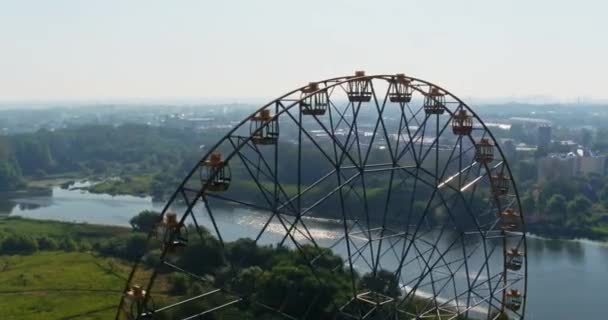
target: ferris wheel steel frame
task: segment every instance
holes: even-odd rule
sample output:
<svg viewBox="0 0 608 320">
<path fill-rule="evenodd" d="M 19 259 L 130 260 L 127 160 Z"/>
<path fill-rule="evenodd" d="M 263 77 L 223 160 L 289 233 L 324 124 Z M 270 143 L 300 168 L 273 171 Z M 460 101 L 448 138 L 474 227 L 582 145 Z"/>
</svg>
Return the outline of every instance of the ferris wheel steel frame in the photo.
<svg viewBox="0 0 608 320">
<path fill-rule="evenodd" d="M 390 303 L 397 309 L 418 293 L 417 289 L 427 277 L 432 277 L 434 307 L 415 317 L 434 316 L 433 311 L 443 319 L 437 310 L 455 301 L 457 316 L 468 315 L 477 305 L 488 304 L 487 319 L 497 318 L 505 311 L 513 318 L 524 319 L 527 289 L 527 257 L 525 227 L 519 196 L 510 167 L 497 141 L 480 117 L 463 101 L 445 89 L 433 83 L 409 76 L 384 74 L 370 76 L 358 73 L 354 76 L 337 77 L 311 83 L 291 91 L 261 107 L 233 128 L 208 151 L 187 175 L 166 203 L 159 219 L 163 221 L 175 203 L 182 202 L 186 209 L 179 217 L 178 226 L 185 226 L 189 217 L 201 239 L 203 232 L 193 210 L 200 200 L 211 221 L 210 228 L 224 248 L 225 241 L 209 203 L 209 198 L 272 213 L 255 238 L 256 243 L 265 233 L 272 219 L 276 218 L 284 230 L 279 246 L 289 242 L 304 256 L 295 235 L 303 236 L 317 248 L 321 247 L 301 220 L 329 198 L 338 195 L 341 202 L 341 220 L 343 236 L 337 241 L 346 243 L 348 271 L 351 275 L 352 299 L 366 301 L 368 297 L 356 289 L 354 259 L 361 259 L 375 274 L 381 270 L 381 261 L 390 250 L 400 259 L 395 275 L 397 279 L 413 260 L 405 261 L 411 251 L 419 264 L 421 259 L 424 270 L 408 292 L 397 298 L 386 297 L 371 301 L 378 308 Z M 471 204 L 477 188 L 483 179 L 487 179 L 497 218 L 494 225 L 487 229 L 476 223 L 477 230 L 468 231 L 484 239 L 475 250 L 482 246 L 486 260 L 474 279 L 470 279 L 464 243 L 465 232 L 433 261 L 424 259 L 425 252 L 416 246 L 416 241 L 427 241 L 419 233 L 428 213 L 439 205 L 447 208 L 448 215 L 453 219 L 449 207 L 459 199 L 465 204 Z M 220 167 L 234 159 L 243 163 L 246 172 L 258 189 L 268 207 L 254 203 L 232 198 L 210 191 L 220 172 L 213 168 L 197 189 L 190 186 L 202 164 L 210 161 L 216 151 L 224 144 L 232 149 L 221 161 Z M 414 187 L 418 183 L 434 189 L 424 210 L 410 233 L 410 214 L 403 230 L 393 231 L 387 213 L 393 187 L 395 170 L 413 179 Z M 133 319 L 153 318 L 155 312 L 161 312 L 217 292 L 223 292 L 235 298 L 220 305 L 183 319 L 195 319 L 243 301 L 243 297 L 224 288 L 156 309 L 150 293 L 159 271 L 159 267 L 154 268 L 147 284 L 141 288 L 141 301 L 130 301 L 128 294 L 133 292 L 134 274 L 143 267 L 138 260 L 132 269 L 115 319 L 124 319 L 128 305 L 137 307 L 137 314 Z M 297 194 L 289 196 L 279 180 L 279 141 L 257 140 L 272 125 L 276 125 L 276 139 L 279 140 L 279 118 L 286 119 L 297 128 Z M 462 245 L 463 260 L 458 269 L 465 267 L 468 289 L 465 310 L 458 305 L 461 296 L 455 290 L 455 297 L 450 301 L 438 303 L 442 289 L 434 288 L 433 271 L 441 262 L 450 267 L 445 256 L 455 245 Z M 390 177 L 381 224 L 372 230 L 365 186 L 365 174 L 388 171 Z M 302 143 L 305 138 L 334 169 L 304 188 L 302 184 Z M 475 126 L 457 137 L 444 168 L 439 168 L 440 138 L 460 114 L 468 114 Z M 358 124 L 359 113 L 364 105 L 373 106 L 378 114 L 367 151 L 362 153 Z M 365 201 L 365 228 L 353 233 L 355 224 L 346 214 L 344 200 L 348 192 Z M 489 270 L 487 240 L 501 239 L 503 271 L 492 276 Z M 397 104 L 401 109 L 396 145 L 391 146 L 389 132 L 383 116 L 387 106 Z M 301 205 L 302 196 L 332 177 L 337 178 L 337 186 L 306 208 Z M 391 158 L 391 163 L 367 164 L 378 133 L 384 139 Z M 397 96 L 393 102 L 391 95 L 400 81 L 407 84 L 410 99 L 413 94 L 419 94 L 425 102 L 417 110 L 410 107 L 411 100 Z M 475 161 L 464 163 L 462 154 L 474 152 L 476 158 L 481 141 L 487 142 L 492 150 L 499 151 L 488 161 Z M 305 127 L 304 118 L 312 120 L 333 145 L 332 156 Z M 167 259 L 169 248 L 163 245 L 159 263 L 196 278 L 201 277 L 172 264 Z M 322 98 L 327 98 L 327 114 L 321 110 L 307 110 L 304 104 L 311 99 Z M 472 305 L 473 288 L 488 284 L 490 295 Z M 343 109 L 331 100 L 334 90 L 343 90 L 350 99 Z M 521 292 L 509 291 L 506 276 L 518 273 Z M 385 81 L 388 85 L 382 102 L 378 98 L 373 81 Z M 399 254 L 387 238 L 402 237 L 408 241 Z M 430 145 L 423 148 L 427 126 L 434 126 L 435 136 Z M 521 270 L 508 269 L 508 259 L 518 254 Z M 446 175 L 455 154 L 458 154 L 458 170 L 450 175 Z M 431 256 L 438 250 L 438 243 L 446 230 L 443 226 L 435 243 L 430 243 Z M 433 152 L 435 157 L 434 169 L 423 168 L 423 164 Z M 262 173 L 268 181 L 274 182 L 270 190 L 255 177 Z M 518 300 L 517 310 L 508 310 L 509 299 L 514 294 Z M 254 302 L 289 319 L 297 318 L 261 303 Z M 414 164 L 407 166 L 397 165 L 407 155 L 413 156 Z M 345 142 L 337 138 L 336 129 L 345 124 Z M 357 88 L 359 95 L 350 97 L 354 84 L 366 83 L 366 88 Z M 352 187 L 351 182 L 361 179 L 363 195 Z M 265 159 L 262 148 L 275 148 L 271 159 Z M 369 243 L 359 247 L 350 239 L 363 237 Z M 439 106 L 441 110 L 425 110 L 427 100 Z M 504 286 L 492 288 L 493 277 L 499 277 Z M 512 252 L 507 247 L 507 239 L 518 239 Z M 402 131 L 407 131 L 407 140 L 399 153 Z M 244 155 L 243 148 L 258 156 L 257 162 Z M 416 192 L 411 193 L 408 212 L 412 213 Z M 456 192 L 447 199 L 441 194 L 444 189 Z M 511 218 L 502 212 L 504 207 L 515 212 Z M 475 141 L 473 132 L 483 131 L 480 141 Z M 250 124 L 249 135 L 237 135 Z M 315 273 L 310 257 L 305 257 L 308 267 Z M 501 183 L 506 186 L 505 194 L 496 190 Z M 480 281 L 483 268 L 489 279 Z M 155 241 L 152 231 L 147 238 L 148 243 Z M 263 119 L 258 127 L 252 123 L 257 119 Z M 319 119 L 329 116 L 329 125 Z M 369 260 L 361 253 L 370 250 Z M 338 313 L 343 311 L 345 305 L 335 308 Z M 382 247 L 384 241 L 389 241 L 387 250 Z M 465 139 L 471 144 L 467 147 L 462 147 Z M 450 117 L 441 124 L 440 117 Z M 357 172 L 350 175 L 344 174 L 348 170 Z M 283 215 L 294 217 L 289 222 Z M 432 205 L 436 196 L 440 203 Z M 370 241 L 378 241 L 377 249 Z M 467 201 L 465 192 L 472 192 Z M 371 233 L 379 231 L 375 239 Z M 353 146 L 357 154 L 351 154 Z M 494 255 L 495 246 L 489 254 Z M 342 166 L 349 161 L 351 166 Z M 495 309 L 499 314 L 490 314 Z M 356 319 L 367 319 L 361 315 Z"/>
</svg>

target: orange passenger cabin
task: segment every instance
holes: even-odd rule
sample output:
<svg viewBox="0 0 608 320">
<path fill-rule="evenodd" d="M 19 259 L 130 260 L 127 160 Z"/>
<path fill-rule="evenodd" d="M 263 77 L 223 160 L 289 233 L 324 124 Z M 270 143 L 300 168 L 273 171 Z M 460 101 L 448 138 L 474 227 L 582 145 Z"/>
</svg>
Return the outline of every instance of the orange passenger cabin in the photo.
<svg viewBox="0 0 608 320">
<path fill-rule="evenodd" d="M 250 119 L 250 128 L 251 140 L 253 144 L 260 145 L 276 145 L 279 135 L 278 117 L 271 115 L 271 114 L 269 109 L 263 109 L 253 115 Z"/>
<path fill-rule="evenodd" d="M 230 169 L 227 163 L 221 158 L 221 154 L 218 152 L 214 152 L 209 157 L 209 158 L 201 163 L 200 173 L 200 177 L 203 188 L 206 186 L 206 190 L 218 192 L 226 191 L 230 185 L 231 177 Z"/>
<path fill-rule="evenodd" d="M 349 102 L 369 102 L 372 96 L 371 83 L 369 79 L 360 77 L 365 77 L 365 71 L 355 71 L 355 78 L 359 79 L 352 80 L 347 83 L 347 94 Z"/>
<path fill-rule="evenodd" d="M 510 270 L 516 271 L 520 270 L 523 264 L 523 254 L 516 248 L 511 248 L 511 249 L 507 251 L 507 253 L 506 268 Z"/>
<path fill-rule="evenodd" d="M 319 87 L 318 83 L 311 82 L 307 88 L 302 89 L 302 94 L 306 96 L 300 103 L 301 111 L 303 115 L 312 115 L 319 116 L 325 114 L 329 106 L 327 91 L 319 91 Z"/>
<path fill-rule="evenodd" d="M 429 91 L 424 100 L 423 108 L 424 108 L 426 114 L 431 114 L 440 115 L 445 112 L 445 95 L 440 89 L 435 87 L 431 87 Z"/>
<path fill-rule="evenodd" d="M 520 309 L 523 301 L 523 298 L 519 290 L 515 289 L 511 289 L 509 290 L 508 290 L 505 296 L 505 307 L 513 311 L 516 311 Z"/>
<path fill-rule="evenodd" d="M 490 140 L 486 138 L 482 138 L 479 142 L 476 143 L 475 148 L 475 161 L 479 163 L 488 163 L 494 161 L 494 145 Z"/>
<path fill-rule="evenodd" d="M 473 127 L 473 121 L 472 116 L 468 114 L 466 110 L 460 108 L 454 116 L 452 120 L 452 130 L 455 135 L 470 135 L 472 131 Z"/>
<path fill-rule="evenodd" d="M 495 175 L 492 176 L 493 187 L 493 191 L 495 195 L 500 196 L 508 194 L 511 180 L 509 176 L 502 173 Z"/>
<path fill-rule="evenodd" d="M 177 218 L 176 214 L 172 212 L 167 212 L 162 222 L 157 226 L 156 231 L 156 236 L 162 243 L 163 248 L 166 248 L 168 253 L 174 253 L 181 250 L 187 246 L 188 239 L 187 234 L 187 228 L 180 223 Z"/>
<path fill-rule="evenodd" d="M 517 230 L 520 224 L 521 220 L 520 216 L 518 212 L 511 208 L 506 208 L 500 215 L 500 221 L 501 229 L 504 231 L 513 231 Z"/>
<path fill-rule="evenodd" d="M 406 78 L 404 74 L 398 74 L 392 81 L 391 87 L 389 91 L 389 101 L 396 103 L 407 103 L 411 102 L 413 90 L 411 86 L 411 79 Z"/>
</svg>

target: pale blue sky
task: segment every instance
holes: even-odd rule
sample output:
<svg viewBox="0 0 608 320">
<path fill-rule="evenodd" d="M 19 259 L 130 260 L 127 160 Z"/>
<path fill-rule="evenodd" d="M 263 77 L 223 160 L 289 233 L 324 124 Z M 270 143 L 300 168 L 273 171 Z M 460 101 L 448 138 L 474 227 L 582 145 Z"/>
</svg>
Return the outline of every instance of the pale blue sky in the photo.
<svg viewBox="0 0 608 320">
<path fill-rule="evenodd" d="M 570 99 L 578 97 L 608 98 L 608 2 L 601 0 L 545 0 L 347 1 L 315 0 L 299 1 L 277 0 L 220 1 L 158 0 L 0 0 L 0 100 L 208 97 L 260 98 L 273 97 L 307 82 L 363 69 L 370 73 L 406 73 L 436 82 L 463 97 L 517 97 L 541 95 Z"/>
</svg>

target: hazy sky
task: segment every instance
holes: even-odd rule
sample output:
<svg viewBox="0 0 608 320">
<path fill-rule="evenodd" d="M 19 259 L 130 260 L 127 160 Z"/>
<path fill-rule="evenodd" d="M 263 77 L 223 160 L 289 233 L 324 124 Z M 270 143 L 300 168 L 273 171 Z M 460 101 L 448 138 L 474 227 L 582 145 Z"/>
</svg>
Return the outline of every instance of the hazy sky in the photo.
<svg viewBox="0 0 608 320">
<path fill-rule="evenodd" d="M 0 100 L 12 100 L 205 97 L 272 97 L 313 80 L 352 73 L 355 69 L 363 69 L 370 73 L 405 73 L 438 83 L 462 97 L 518 97 L 540 95 L 571 99 L 578 97 L 608 99 L 608 1 L 518 0 L 375 1 L 287 0 L 208 1 L 168 0 L 0 0 Z"/>
</svg>

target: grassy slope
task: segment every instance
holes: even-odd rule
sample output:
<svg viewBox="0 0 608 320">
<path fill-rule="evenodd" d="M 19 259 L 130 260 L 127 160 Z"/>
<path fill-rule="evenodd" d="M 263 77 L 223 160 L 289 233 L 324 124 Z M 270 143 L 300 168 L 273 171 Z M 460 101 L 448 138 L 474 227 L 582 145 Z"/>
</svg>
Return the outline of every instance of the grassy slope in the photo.
<svg viewBox="0 0 608 320">
<path fill-rule="evenodd" d="M 115 259 L 95 257 L 88 253 L 40 252 L 30 256 L 0 256 L 0 313 L 3 319 L 107 319 L 112 318 L 129 270 L 128 265 Z"/>
<path fill-rule="evenodd" d="M 96 257 L 90 253 L 75 252 L 71 253 L 38 251 L 35 255 L 23 256 L 12 256 L 0 255 L 0 315 L 0 319 L 109 319 L 113 317 L 131 265 L 115 258 Z M 59 239 L 67 237 L 91 242 L 116 237 L 127 237 L 130 232 L 128 228 L 24 219 L 12 217 L 0 220 L 0 234 L 20 234 L 34 237 L 47 236 Z"/>
<path fill-rule="evenodd" d="M 67 223 L 55 221 L 36 220 L 26 219 L 18 217 L 9 217 L 4 219 L 0 219 L 0 234 L 5 233 L 19 234 L 31 236 L 35 238 L 41 236 L 47 236 L 57 238 L 71 237 L 75 239 L 86 239 L 92 241 L 96 240 L 109 239 L 113 237 L 127 237 L 130 233 L 129 229 L 121 227 L 95 225 L 76 223 Z"/>
</svg>

